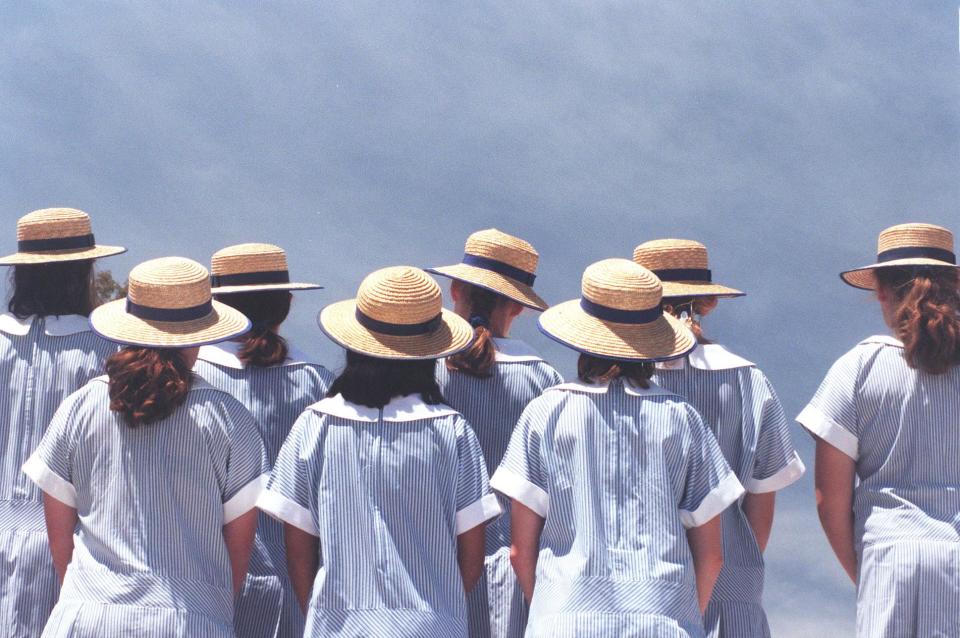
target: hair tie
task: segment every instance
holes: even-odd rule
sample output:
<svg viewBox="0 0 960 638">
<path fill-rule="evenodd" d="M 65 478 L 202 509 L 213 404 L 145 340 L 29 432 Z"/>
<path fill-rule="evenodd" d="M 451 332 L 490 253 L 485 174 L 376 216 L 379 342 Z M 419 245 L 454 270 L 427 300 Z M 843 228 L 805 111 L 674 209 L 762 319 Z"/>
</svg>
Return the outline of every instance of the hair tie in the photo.
<svg viewBox="0 0 960 638">
<path fill-rule="evenodd" d="M 474 328 L 485 327 L 485 328 L 489 326 L 489 319 L 481 315 L 472 315 L 469 320 L 470 325 Z"/>
</svg>

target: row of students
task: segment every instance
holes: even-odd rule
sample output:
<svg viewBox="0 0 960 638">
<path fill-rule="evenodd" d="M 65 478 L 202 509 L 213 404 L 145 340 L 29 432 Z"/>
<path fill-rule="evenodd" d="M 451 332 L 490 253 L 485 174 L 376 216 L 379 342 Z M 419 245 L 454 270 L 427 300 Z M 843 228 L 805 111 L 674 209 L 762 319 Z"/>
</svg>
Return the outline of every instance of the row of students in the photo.
<svg viewBox="0 0 960 638">
<path fill-rule="evenodd" d="M 289 307 L 289 291 L 314 286 L 290 283 L 282 250 L 266 245 L 235 246 L 213 256 L 214 302 L 203 267 L 183 259 L 154 260 L 133 269 L 128 300 L 102 306 L 91 318 L 97 333 L 129 347 L 109 358 L 106 375 L 66 400 L 25 470 L 47 493 L 49 542 L 59 572 L 74 558 L 46 635 L 230 635 L 299 635 L 304 622 L 292 595 L 307 612 L 305 635 L 521 635 L 610 635 L 703 635 L 703 606 L 707 633 L 718 636 L 768 636 L 761 603 L 763 549 L 772 523 L 773 493 L 798 478 L 804 469 L 790 443 L 782 410 L 768 382 L 754 365 L 705 340 L 697 320 L 721 299 L 742 293 L 713 283 L 702 244 L 671 240 L 642 244 L 630 260 L 606 260 L 585 271 L 581 298 L 547 310 L 539 322 L 545 334 L 580 352 L 577 382 L 567 384 L 527 346 L 508 338 L 510 324 L 523 308 L 547 308 L 532 289 L 538 256 L 529 243 L 491 229 L 470 236 L 462 264 L 432 270 L 451 279 L 455 314 L 440 310 L 440 289 L 424 272 L 410 268 L 379 270 L 361 283 L 357 299 L 332 305 L 320 317 L 325 333 L 347 349 L 347 366 L 328 390 L 332 374 L 299 358 L 276 333 Z M 950 231 L 923 224 L 885 230 L 878 263 L 844 277 L 897 277 L 897 288 L 879 295 L 900 342 L 885 344 L 922 382 L 935 375 L 949 422 L 951 388 L 957 397 L 957 287 Z M 818 436 L 818 478 L 825 528 L 844 566 L 856 570 L 861 534 L 832 523 L 852 518 L 853 471 L 865 482 L 849 433 L 867 438 L 857 402 L 861 375 L 832 373 L 800 421 Z M 21 251 L 10 260 L 86 261 L 97 248 L 83 213 L 61 210 L 36 212 L 20 220 Z M 862 635 L 907 635 L 911 628 L 949 626 L 954 610 L 917 605 L 883 614 L 857 612 Z M 255 498 L 262 510 L 285 522 L 286 549 L 277 524 L 262 516 L 248 575 L 232 615 L 228 582 L 246 571 L 244 545 L 253 532 Z M 861 577 L 859 610 L 868 609 L 888 586 L 923 588 L 926 573 L 906 577 L 894 566 L 881 585 Z M 11 625 L 36 636 L 25 602 L 29 584 L 3 581 Z M 24 548 L 8 542 L 3 561 L 20 566 L 37 557 L 37 495 L 18 504 L 34 513 L 34 530 Z M 186 485 L 218 494 L 223 511 L 198 513 Z M 197 346 L 205 342 L 196 367 L 201 377 L 240 399 L 256 418 L 188 372 Z M 912 522 L 944 504 L 945 494 L 920 494 Z M 936 558 L 949 554 L 954 531 L 939 526 Z M 55 325 L 38 305 L 18 325 Z M 925 478 L 956 483 L 950 471 L 935 463 Z M 259 472 L 273 466 L 269 487 L 259 498 Z M 241 462 L 217 466 L 224 447 Z M 896 385 L 904 376 L 899 368 L 879 378 Z M 935 587 L 948 593 L 956 577 L 943 577 Z M 488 472 L 501 495 L 498 502 L 486 488 Z M 198 539 L 188 552 L 169 539 Z M 902 464 L 881 468 L 888 484 Z M 897 426 L 885 422 L 880 449 Z M 840 444 L 846 466 L 828 454 Z M 889 564 L 876 555 L 870 574 Z M 457 584 L 470 591 L 466 612 Z M 223 540 L 209 529 L 219 516 Z M 532 602 L 529 623 L 521 589 Z M 102 492 L 119 481 L 127 491 Z M 76 550 L 70 534 L 79 515 Z M 877 514 L 860 508 L 857 519 Z"/>
</svg>

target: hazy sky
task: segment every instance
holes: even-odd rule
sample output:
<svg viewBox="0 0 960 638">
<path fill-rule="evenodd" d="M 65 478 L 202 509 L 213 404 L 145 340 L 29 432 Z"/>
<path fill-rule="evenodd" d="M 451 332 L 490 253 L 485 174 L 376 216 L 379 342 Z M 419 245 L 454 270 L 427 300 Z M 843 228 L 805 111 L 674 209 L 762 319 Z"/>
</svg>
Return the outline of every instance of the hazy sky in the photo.
<svg viewBox="0 0 960 638">
<path fill-rule="evenodd" d="M 834 358 L 883 326 L 868 295 L 841 284 L 836 272 L 872 262 L 878 230 L 903 221 L 927 221 L 960 228 L 960 96 L 956 2 L 628 3 L 485 2 L 465 3 L 214 3 L 185 3 L 4 4 L 0 28 L 0 214 L 7 252 L 13 251 L 15 218 L 38 207 L 75 206 L 92 213 L 98 241 L 129 246 L 129 254 L 102 262 L 121 278 L 139 260 L 176 253 L 206 262 L 214 249 L 244 241 L 274 241 L 289 250 L 294 277 L 326 284 L 326 291 L 300 293 L 285 333 L 336 369 L 343 357 L 315 329 L 314 314 L 323 304 L 352 295 L 364 273 L 393 264 L 436 265 L 458 261 L 468 232 L 493 226 L 531 240 L 542 256 L 537 288 L 549 302 L 576 297 L 582 268 L 601 257 L 628 256 L 640 241 L 671 236 L 705 241 L 717 279 L 750 292 L 747 298 L 723 302 L 705 325 L 708 334 L 761 365 L 772 379 L 790 416 L 800 411 Z M 855 594 L 833 558 L 817 523 L 809 476 L 782 494 L 768 560 L 766 602 L 775 636 L 850 635 Z M 531 315 L 514 329 L 569 374 L 574 355 L 538 335 Z M 794 435 L 811 470 L 813 446 L 798 428 Z"/>
</svg>

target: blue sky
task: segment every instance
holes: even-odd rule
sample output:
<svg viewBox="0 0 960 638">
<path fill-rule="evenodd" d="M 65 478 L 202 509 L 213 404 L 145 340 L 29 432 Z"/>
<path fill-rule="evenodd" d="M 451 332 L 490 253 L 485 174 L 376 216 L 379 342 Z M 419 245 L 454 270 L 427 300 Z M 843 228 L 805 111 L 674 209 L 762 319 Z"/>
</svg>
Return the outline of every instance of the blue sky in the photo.
<svg viewBox="0 0 960 638">
<path fill-rule="evenodd" d="M 15 218 L 35 208 L 67 204 L 91 212 L 99 241 L 127 245 L 130 253 L 102 263 L 120 275 L 144 259 L 176 253 L 206 262 L 216 248 L 243 241 L 273 241 L 288 249 L 295 277 L 324 283 L 326 291 L 299 294 L 286 334 L 335 368 L 342 357 L 315 329 L 314 314 L 324 303 L 351 296 L 364 273 L 394 264 L 434 265 L 458 261 L 468 232 L 491 225 L 531 240 L 542 256 L 537 288 L 549 302 L 576 297 L 582 268 L 601 257 L 627 256 L 640 241 L 668 236 L 698 239 L 708 244 L 716 277 L 751 294 L 722 304 L 705 324 L 708 334 L 761 365 L 773 381 L 789 414 L 796 415 L 836 356 L 883 326 L 869 296 L 840 284 L 837 271 L 871 262 L 879 229 L 902 221 L 927 221 L 960 228 L 960 95 L 956 3 L 599 3 L 221 3 L 197 1 L 188 3 L 7 4 L 0 26 L 0 215 L 13 251 Z M 768 558 L 767 604 L 775 636 L 847 635 L 853 626 L 853 589 L 842 577 L 817 524 L 809 476 L 782 494 Z M 539 336 L 529 315 L 514 330 L 569 374 L 574 356 Z M 794 432 L 805 461 L 812 467 L 812 448 L 803 433 Z"/>
</svg>

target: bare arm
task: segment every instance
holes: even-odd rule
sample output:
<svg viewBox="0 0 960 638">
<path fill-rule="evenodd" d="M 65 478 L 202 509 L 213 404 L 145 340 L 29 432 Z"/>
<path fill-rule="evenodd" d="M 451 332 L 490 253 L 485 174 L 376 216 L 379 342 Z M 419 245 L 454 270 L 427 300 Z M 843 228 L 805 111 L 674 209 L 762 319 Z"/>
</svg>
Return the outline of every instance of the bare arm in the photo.
<svg viewBox="0 0 960 638">
<path fill-rule="evenodd" d="M 545 520 L 531 509 L 514 499 L 512 503 L 511 516 L 511 530 L 512 544 L 510 556 L 512 565 L 527 602 L 531 601 L 534 590 L 540 539 Z"/>
<path fill-rule="evenodd" d="M 856 583 L 857 561 L 855 548 L 853 502 L 855 470 L 856 466 L 854 460 L 821 439 L 817 437 L 815 469 L 815 487 L 817 507 L 820 521 L 829 542 L 841 565 L 852 581 Z"/>
<path fill-rule="evenodd" d="M 485 524 L 481 524 L 457 536 L 458 562 L 465 591 L 469 593 L 475 587 L 481 576 L 484 565 L 485 541 Z"/>
<path fill-rule="evenodd" d="M 309 604 L 312 587 L 319 567 L 319 538 L 292 525 L 284 522 L 284 531 L 287 554 L 287 565 L 294 592 L 302 610 L 305 614 Z"/>
<path fill-rule="evenodd" d="M 50 549 L 54 566 L 59 582 L 63 583 L 67 567 L 71 560 L 74 547 L 74 533 L 78 520 L 77 510 L 49 495 L 44 493 L 43 498 L 45 518 Z"/>
<path fill-rule="evenodd" d="M 744 497 L 743 510 L 753 532 L 761 552 L 765 551 L 771 533 L 774 516 L 776 492 L 757 493 L 749 493 Z"/>
<path fill-rule="evenodd" d="M 687 536 L 693 559 L 700 610 L 704 611 L 708 605 L 712 591 L 723 564 L 723 552 L 720 519 L 719 515 L 702 525 L 688 529 Z"/>
<path fill-rule="evenodd" d="M 233 589 L 235 595 L 240 591 L 247 572 L 249 560 L 252 549 L 257 523 L 257 510 L 254 508 L 223 526 L 222 531 L 232 569 Z"/>
</svg>

